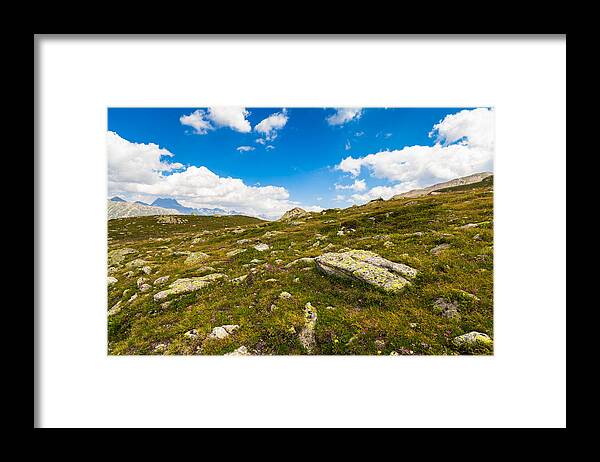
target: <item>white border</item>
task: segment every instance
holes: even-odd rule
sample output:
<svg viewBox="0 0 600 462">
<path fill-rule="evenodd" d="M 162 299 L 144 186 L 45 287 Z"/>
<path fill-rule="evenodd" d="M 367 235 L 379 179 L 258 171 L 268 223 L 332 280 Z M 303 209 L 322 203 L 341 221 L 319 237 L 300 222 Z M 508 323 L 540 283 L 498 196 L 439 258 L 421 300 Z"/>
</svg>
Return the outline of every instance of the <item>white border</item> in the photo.
<svg viewBox="0 0 600 462">
<path fill-rule="evenodd" d="M 359 40 L 137 39 L 69 39 L 38 37 L 39 117 L 39 259 L 39 396 L 38 426 L 228 427 L 243 426 L 405 427 L 520 426 L 563 427 L 566 421 L 566 180 L 566 43 L 563 37 L 539 40 L 380 39 Z M 105 281 L 106 113 L 107 106 L 205 106 L 214 104 L 256 106 L 490 106 L 496 107 L 497 147 L 495 162 L 495 357 L 469 357 L 217 358 L 155 357 L 113 358 L 106 355 Z"/>
</svg>

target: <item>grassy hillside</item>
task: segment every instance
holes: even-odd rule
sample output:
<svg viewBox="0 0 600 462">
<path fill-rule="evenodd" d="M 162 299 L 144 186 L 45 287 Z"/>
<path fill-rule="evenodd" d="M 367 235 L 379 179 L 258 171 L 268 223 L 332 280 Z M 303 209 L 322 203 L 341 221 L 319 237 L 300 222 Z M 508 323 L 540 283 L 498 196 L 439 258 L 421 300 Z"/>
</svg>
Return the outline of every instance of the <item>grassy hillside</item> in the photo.
<svg viewBox="0 0 600 462">
<path fill-rule="evenodd" d="M 461 350 L 451 342 L 454 337 L 474 330 L 493 336 L 493 195 L 491 181 L 435 195 L 386 201 L 375 201 L 363 206 L 311 214 L 294 222 L 267 222 L 243 216 L 213 217 L 184 216 L 186 223 L 159 223 L 157 217 L 142 217 L 109 221 L 109 276 L 118 279 L 108 286 L 108 309 L 116 307 L 108 318 L 108 354 L 226 354 L 244 345 L 251 354 L 307 354 L 298 337 L 306 322 L 304 308 L 309 301 L 316 313 L 314 354 L 338 355 L 371 354 L 396 354 L 451 355 L 464 353 L 491 354 L 491 349 Z M 322 274 L 311 262 L 290 263 L 302 257 L 311 257 L 344 249 L 370 250 L 389 260 L 406 264 L 420 271 L 415 280 L 399 294 L 387 293 L 375 287 Z M 152 296 L 166 287 L 152 284 L 158 277 L 169 276 L 168 281 L 222 272 L 227 277 L 195 292 L 155 301 Z M 215 327 L 234 324 L 240 327 L 231 335 L 219 340 L 206 338 Z M 207 253 L 204 261 L 185 264 L 190 252 Z M 454 308 L 453 316 L 445 316 L 440 300 Z M 252 246 L 261 243 L 267 244 L 269 249 L 261 252 Z M 119 249 L 130 249 L 116 262 Z M 143 292 L 138 288 L 145 283 L 151 286 Z M 241 249 L 248 249 L 235 255 L 226 253 Z M 430 250 L 447 243 L 435 254 Z M 280 297 L 281 292 L 288 292 L 292 297 Z M 245 275 L 240 283 L 233 280 Z"/>
</svg>

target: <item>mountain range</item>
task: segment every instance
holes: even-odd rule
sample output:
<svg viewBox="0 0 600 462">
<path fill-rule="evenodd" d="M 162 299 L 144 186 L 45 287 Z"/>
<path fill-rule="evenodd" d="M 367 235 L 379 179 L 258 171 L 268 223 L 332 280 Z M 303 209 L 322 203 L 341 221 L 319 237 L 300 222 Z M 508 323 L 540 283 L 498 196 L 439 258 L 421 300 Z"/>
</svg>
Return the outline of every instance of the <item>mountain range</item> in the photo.
<svg viewBox="0 0 600 462">
<path fill-rule="evenodd" d="M 174 214 L 174 210 L 178 214 L 206 216 L 221 215 L 242 215 L 242 212 L 233 211 L 229 211 L 219 208 L 196 208 L 186 207 L 180 204 L 177 200 L 170 198 L 157 198 L 150 205 L 141 201 L 129 202 L 117 196 L 113 196 L 109 201 L 109 219 L 114 218 L 166 214 Z M 114 203 L 121 204 L 129 204 L 131 207 L 115 207 Z M 111 216 L 111 210 L 113 215 L 119 216 Z"/>
</svg>

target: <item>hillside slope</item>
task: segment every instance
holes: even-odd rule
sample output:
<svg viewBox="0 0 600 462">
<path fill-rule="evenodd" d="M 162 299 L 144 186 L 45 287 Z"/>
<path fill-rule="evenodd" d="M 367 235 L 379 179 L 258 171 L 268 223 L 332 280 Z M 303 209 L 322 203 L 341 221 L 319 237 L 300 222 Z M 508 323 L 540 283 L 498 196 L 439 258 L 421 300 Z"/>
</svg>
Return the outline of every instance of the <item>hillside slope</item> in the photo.
<svg viewBox="0 0 600 462">
<path fill-rule="evenodd" d="M 109 224 L 108 353 L 116 355 L 156 354 L 211 355 L 235 354 L 420 355 L 492 354 L 491 348 L 465 349 L 453 340 L 474 330 L 493 338 L 493 193 L 490 182 L 469 189 L 386 201 L 374 201 L 363 206 L 303 215 L 292 221 L 264 222 L 250 217 L 172 217 L 174 222 L 165 221 L 163 216 L 113 220 Z M 367 284 L 320 271 L 312 258 L 352 249 L 372 252 L 392 262 L 407 265 L 418 273 L 400 292 L 390 292 Z"/>
<path fill-rule="evenodd" d="M 119 218 L 156 215 L 179 215 L 182 213 L 176 210 L 139 204 L 140 203 L 109 200 L 107 202 L 107 217 L 109 220 Z"/>
</svg>

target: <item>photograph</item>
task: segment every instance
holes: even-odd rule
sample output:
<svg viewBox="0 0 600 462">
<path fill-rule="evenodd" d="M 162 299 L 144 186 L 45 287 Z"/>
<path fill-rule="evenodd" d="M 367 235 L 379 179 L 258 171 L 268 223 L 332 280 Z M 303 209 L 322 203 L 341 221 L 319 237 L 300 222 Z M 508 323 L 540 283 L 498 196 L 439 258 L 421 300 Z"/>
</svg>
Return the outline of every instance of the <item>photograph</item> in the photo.
<svg viewBox="0 0 600 462">
<path fill-rule="evenodd" d="M 243 356 L 294 355 L 452 356 L 494 354 L 494 165 L 495 111 L 493 107 L 196 107 L 107 107 L 106 151 L 107 155 L 107 354 L 111 356 L 160 355 L 200 355 Z"/>
</svg>

